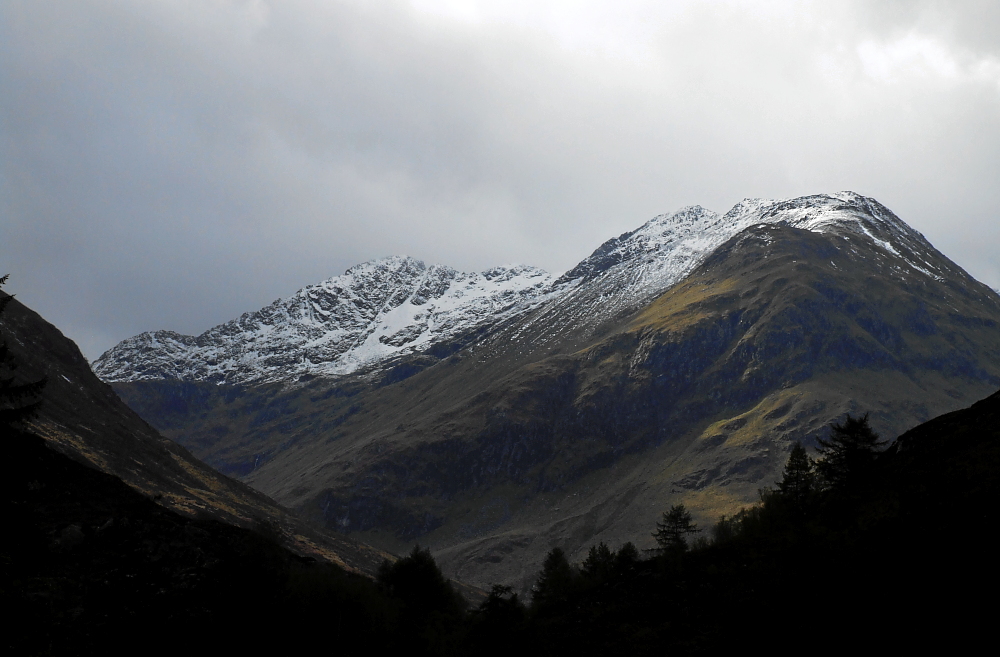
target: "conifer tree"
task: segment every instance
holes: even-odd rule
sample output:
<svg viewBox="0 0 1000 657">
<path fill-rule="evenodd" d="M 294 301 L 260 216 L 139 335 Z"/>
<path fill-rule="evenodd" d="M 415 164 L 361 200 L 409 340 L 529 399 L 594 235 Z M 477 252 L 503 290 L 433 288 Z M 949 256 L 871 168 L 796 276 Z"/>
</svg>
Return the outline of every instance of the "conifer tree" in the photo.
<svg viewBox="0 0 1000 657">
<path fill-rule="evenodd" d="M 509 648 L 513 643 L 516 633 L 522 629 L 526 614 L 525 606 L 511 587 L 494 583 L 488 596 L 471 615 L 472 626 L 471 645 L 475 646 L 475 652 L 481 655 L 510 654 Z"/>
<path fill-rule="evenodd" d="M 548 606 L 568 601 L 574 586 L 577 574 L 569 563 L 564 552 L 561 548 L 555 547 L 547 555 L 544 562 L 542 571 L 532 591 L 532 602 L 534 606 Z"/>
<path fill-rule="evenodd" d="M 692 521 L 692 517 L 682 504 L 671 506 L 670 510 L 662 514 L 662 522 L 656 523 L 657 531 L 652 534 L 661 550 L 667 553 L 682 553 L 688 549 L 686 535 L 700 531 Z"/>
<path fill-rule="evenodd" d="M 630 570 L 640 559 L 640 553 L 633 543 L 630 541 L 623 544 L 615 556 L 615 567 L 620 571 Z"/>
<path fill-rule="evenodd" d="M 806 449 L 797 441 L 793 447 L 784 469 L 782 481 L 778 483 L 778 488 L 783 497 L 797 506 L 803 505 L 813 493 L 816 485 L 816 479 L 813 462 L 808 455 Z"/>
<path fill-rule="evenodd" d="M 409 611 L 418 615 L 436 612 L 453 615 L 460 614 L 465 603 L 441 572 L 429 550 L 415 546 L 409 555 L 393 563 L 384 560 L 378 571 L 376 581 L 381 588 L 407 605 Z"/>
<path fill-rule="evenodd" d="M 844 491 L 864 485 L 878 455 L 886 444 L 871 427 L 866 414 L 860 417 L 854 417 L 849 414 L 842 423 L 832 423 L 830 439 L 818 439 L 820 458 L 816 463 L 816 469 L 822 482 L 828 489 Z"/>
<path fill-rule="evenodd" d="M 591 546 L 587 557 L 581 565 L 582 574 L 586 577 L 593 579 L 601 579 L 607 576 L 612 572 L 615 561 L 615 553 L 602 541 L 596 546 Z"/>
</svg>

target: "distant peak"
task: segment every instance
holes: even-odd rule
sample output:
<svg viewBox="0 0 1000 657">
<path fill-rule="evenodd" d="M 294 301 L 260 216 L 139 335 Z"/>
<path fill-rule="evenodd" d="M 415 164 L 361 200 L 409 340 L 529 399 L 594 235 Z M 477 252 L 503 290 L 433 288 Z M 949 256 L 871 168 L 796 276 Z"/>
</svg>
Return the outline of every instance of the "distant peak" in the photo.
<svg viewBox="0 0 1000 657">
<path fill-rule="evenodd" d="M 658 215 L 650 220 L 635 232 L 639 232 L 649 227 L 683 223 L 686 222 L 696 222 L 708 218 L 715 218 L 718 214 L 699 205 L 689 205 L 672 212 Z"/>
<path fill-rule="evenodd" d="M 382 269 L 391 269 L 395 270 L 403 268 L 414 269 L 422 272 L 426 267 L 424 262 L 407 255 L 395 255 L 374 259 L 352 266 L 345 271 L 345 275 L 356 275 L 371 271 Z"/>
<path fill-rule="evenodd" d="M 779 202 L 775 200 L 755 197 L 748 197 L 735 204 L 729 211 L 725 213 L 724 218 L 727 221 L 732 221 L 748 215 L 759 213 L 762 209 L 773 205 Z"/>
</svg>

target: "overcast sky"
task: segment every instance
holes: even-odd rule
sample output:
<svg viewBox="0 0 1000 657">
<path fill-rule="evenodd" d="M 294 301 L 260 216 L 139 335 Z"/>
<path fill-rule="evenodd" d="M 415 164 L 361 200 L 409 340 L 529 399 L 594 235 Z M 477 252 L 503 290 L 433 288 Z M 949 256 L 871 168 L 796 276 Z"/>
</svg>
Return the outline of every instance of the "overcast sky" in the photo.
<svg viewBox="0 0 1000 657">
<path fill-rule="evenodd" d="M 156 328 L 195 334 L 372 258 L 401 253 L 468 271 L 518 261 L 557 271 L 568 269 L 604 241 L 661 213 L 696 203 L 722 213 L 744 197 L 778 198 L 848 190 L 876 197 L 977 278 L 997 288 L 1000 278 L 1000 2 L 634 2 L 270 0 L 1 0 L 0 5 L 0 271 L 12 275 L 6 288 L 63 330 L 93 359 L 125 337 Z"/>
</svg>

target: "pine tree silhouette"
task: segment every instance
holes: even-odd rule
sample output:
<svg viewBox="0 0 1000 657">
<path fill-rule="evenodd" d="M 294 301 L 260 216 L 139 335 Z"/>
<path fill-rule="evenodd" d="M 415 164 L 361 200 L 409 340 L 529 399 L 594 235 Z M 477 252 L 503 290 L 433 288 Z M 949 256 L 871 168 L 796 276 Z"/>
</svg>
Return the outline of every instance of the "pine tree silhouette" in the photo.
<svg viewBox="0 0 1000 657">
<path fill-rule="evenodd" d="M 581 573 L 586 577 L 594 580 L 598 580 L 606 578 L 613 572 L 615 561 L 615 553 L 602 541 L 596 546 L 591 546 L 587 557 L 581 565 Z"/>
<path fill-rule="evenodd" d="M 886 444 L 871 427 L 866 414 L 860 417 L 854 417 L 849 414 L 842 423 L 831 424 L 831 434 L 829 439 L 818 439 L 820 458 L 816 463 L 816 469 L 822 481 L 828 489 L 843 491 L 857 488 L 865 484 L 877 457 Z"/>
<path fill-rule="evenodd" d="M 686 535 L 701 531 L 693 522 L 691 514 L 685 509 L 684 505 L 675 505 L 662 514 L 662 522 L 656 523 L 657 531 L 652 534 L 661 550 L 667 553 L 676 553 L 685 552 L 688 548 Z"/>
<path fill-rule="evenodd" d="M 569 562 L 562 548 L 554 547 L 547 555 L 544 561 L 542 570 L 532 591 L 532 602 L 534 607 L 558 605 L 568 602 L 572 594 L 578 575 Z"/>
<path fill-rule="evenodd" d="M 783 496 L 794 505 L 800 507 L 806 503 L 815 491 L 816 483 L 815 467 L 806 450 L 800 443 L 796 442 L 793 447 L 784 469 L 782 481 L 778 485 L 778 489 Z"/>
</svg>

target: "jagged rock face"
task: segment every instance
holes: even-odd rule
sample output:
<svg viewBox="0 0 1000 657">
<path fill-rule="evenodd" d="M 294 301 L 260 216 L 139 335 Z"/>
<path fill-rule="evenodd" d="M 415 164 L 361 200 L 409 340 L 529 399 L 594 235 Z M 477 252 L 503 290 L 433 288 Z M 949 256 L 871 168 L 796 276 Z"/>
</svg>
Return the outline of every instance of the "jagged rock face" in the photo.
<svg viewBox="0 0 1000 657">
<path fill-rule="evenodd" d="M 696 205 L 654 218 L 638 229 L 607 242 L 570 271 L 557 278 L 537 268 L 524 266 L 498 267 L 479 274 L 465 274 L 441 265 L 426 266 L 420 260 L 397 256 L 356 265 L 341 276 L 304 288 L 295 294 L 194 337 L 167 331 L 147 332 L 121 342 L 94 362 L 93 369 L 105 381 L 172 380 L 241 383 L 296 381 L 306 375 L 337 376 L 390 362 L 404 355 L 423 352 L 463 336 L 481 334 L 489 327 L 514 320 L 539 307 L 532 324 L 544 330 L 526 332 L 525 349 L 551 349 L 555 343 L 591 338 L 601 327 L 634 313 L 682 279 L 724 242 L 754 224 L 780 224 L 820 232 L 846 232 L 865 237 L 930 276 L 944 276 L 919 255 L 931 246 L 878 202 L 849 192 L 831 196 L 815 196 L 785 201 L 745 200 L 722 216 Z"/>
<path fill-rule="evenodd" d="M 682 501 L 706 523 L 741 506 L 777 477 L 792 440 L 810 441 L 842 413 L 872 411 L 873 422 L 887 437 L 993 392 L 1000 381 L 1000 296 L 978 283 L 877 202 L 851 193 L 778 201 L 746 200 L 721 217 L 698 206 L 660 217 L 608 243 L 538 294 L 531 306 L 488 324 L 465 348 L 446 355 L 415 351 L 381 379 L 345 376 L 297 386 L 218 386 L 201 382 L 139 381 L 115 387 L 142 415 L 208 460 L 290 505 L 334 527 L 373 539 L 387 534 L 435 547 L 449 572 L 475 582 L 530 583 L 548 549 L 557 544 L 577 559 L 598 539 L 616 545 L 629 539 L 644 547 L 661 510 Z M 389 376 L 405 366 L 414 370 L 405 376 Z"/>
<path fill-rule="evenodd" d="M 498 267 L 481 273 L 467 274 L 439 265 L 427 267 L 420 260 L 397 256 L 356 265 L 342 275 L 303 289 L 256 312 L 247 314 L 195 337 L 164 331 L 144 333 L 122 342 L 95 361 L 93 370 L 106 381 L 127 381 L 165 379 L 235 383 L 256 383 L 297 380 L 304 375 L 341 375 L 415 351 L 421 351 L 474 329 L 479 325 L 529 310 L 551 288 L 552 277 L 542 270 L 526 266 Z"/>
</svg>

